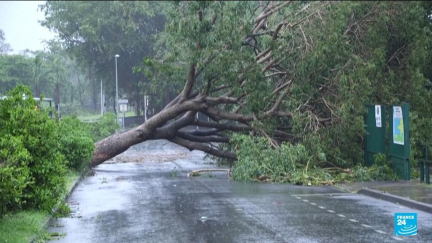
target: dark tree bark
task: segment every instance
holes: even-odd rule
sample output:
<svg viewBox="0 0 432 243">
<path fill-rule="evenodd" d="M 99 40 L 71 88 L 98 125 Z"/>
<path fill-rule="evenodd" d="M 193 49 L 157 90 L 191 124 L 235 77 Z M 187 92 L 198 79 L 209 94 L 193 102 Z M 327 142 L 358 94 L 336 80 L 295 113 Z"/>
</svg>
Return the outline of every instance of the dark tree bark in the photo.
<svg viewBox="0 0 432 243">
<path fill-rule="evenodd" d="M 141 108 L 142 96 L 141 98 L 138 94 L 138 96 L 135 100 L 135 114 L 136 116 L 140 116 L 141 112 Z"/>
<path fill-rule="evenodd" d="M 37 82 L 35 85 L 34 94 L 35 92 L 35 97 L 40 97 L 40 90 L 39 85 Z"/>
<path fill-rule="evenodd" d="M 91 97 L 92 97 L 93 110 L 96 111 L 98 111 L 98 105 L 97 107 L 98 97 L 98 89 L 99 85 L 97 85 L 96 79 L 93 78 L 93 74 L 91 64 L 89 64 L 89 83 L 91 87 L 92 93 Z"/>
</svg>

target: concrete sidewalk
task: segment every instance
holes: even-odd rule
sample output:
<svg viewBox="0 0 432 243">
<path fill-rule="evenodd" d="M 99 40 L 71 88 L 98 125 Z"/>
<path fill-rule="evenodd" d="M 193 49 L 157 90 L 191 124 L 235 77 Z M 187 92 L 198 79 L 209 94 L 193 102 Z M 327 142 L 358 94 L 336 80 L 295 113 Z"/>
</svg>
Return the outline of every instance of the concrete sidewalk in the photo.
<svg viewBox="0 0 432 243">
<path fill-rule="evenodd" d="M 376 198 L 404 205 L 408 207 L 416 208 L 428 212 L 432 212 L 432 186 L 421 183 L 417 180 L 405 181 L 384 181 L 364 182 L 360 182 L 337 184 L 336 187 L 340 189 L 354 193 L 364 194 Z"/>
</svg>

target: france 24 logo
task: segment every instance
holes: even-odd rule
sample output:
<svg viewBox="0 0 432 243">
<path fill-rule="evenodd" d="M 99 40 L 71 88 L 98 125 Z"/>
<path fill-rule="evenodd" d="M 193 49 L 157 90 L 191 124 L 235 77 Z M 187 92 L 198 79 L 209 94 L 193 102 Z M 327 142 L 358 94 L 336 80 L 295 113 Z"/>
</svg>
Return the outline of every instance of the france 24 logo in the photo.
<svg viewBox="0 0 432 243">
<path fill-rule="evenodd" d="M 394 224 L 395 230 L 395 235 L 402 236 L 410 236 L 417 235 L 417 213 L 395 213 L 395 220 Z"/>
</svg>

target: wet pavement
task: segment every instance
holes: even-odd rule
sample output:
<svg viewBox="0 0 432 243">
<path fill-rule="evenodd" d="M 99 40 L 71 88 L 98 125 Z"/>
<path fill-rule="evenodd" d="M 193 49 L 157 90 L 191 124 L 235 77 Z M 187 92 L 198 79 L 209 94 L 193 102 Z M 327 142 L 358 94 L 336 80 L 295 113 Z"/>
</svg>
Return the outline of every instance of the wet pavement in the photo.
<svg viewBox="0 0 432 243">
<path fill-rule="evenodd" d="M 427 185 L 424 183 L 420 183 L 419 179 L 408 181 L 396 181 L 398 182 L 390 181 L 385 181 L 363 182 L 347 183 L 336 185 L 341 189 L 350 191 L 352 192 L 360 190 L 362 188 L 367 188 L 376 190 L 388 193 L 402 197 L 425 203 L 432 205 L 432 185 Z"/>
<path fill-rule="evenodd" d="M 242 183 L 229 180 L 226 173 L 220 172 L 194 177 L 187 177 L 188 172 L 195 169 L 216 168 L 211 162 L 203 160 L 203 154 L 195 151 L 190 153 L 182 148 L 163 141 L 154 141 L 137 145 L 111 161 L 95 168 L 95 175 L 85 178 L 69 199 L 70 206 L 74 213 L 71 217 L 52 220 L 49 231 L 67 234 L 51 242 L 101 242 L 105 243 L 138 242 L 326 242 L 432 242 L 432 215 L 362 195 L 343 192 L 332 187 L 310 187 L 257 183 Z M 416 212 L 418 216 L 418 235 L 409 237 L 394 237 L 394 212 Z M 128 158 L 132 160 L 134 156 L 139 157 L 136 162 L 124 163 Z"/>
</svg>

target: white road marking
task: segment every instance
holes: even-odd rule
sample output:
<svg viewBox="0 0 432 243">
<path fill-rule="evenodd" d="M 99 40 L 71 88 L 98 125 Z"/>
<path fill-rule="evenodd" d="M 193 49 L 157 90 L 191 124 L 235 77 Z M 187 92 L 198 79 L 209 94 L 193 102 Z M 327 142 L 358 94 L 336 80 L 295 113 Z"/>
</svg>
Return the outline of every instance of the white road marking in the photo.
<svg viewBox="0 0 432 243">
<path fill-rule="evenodd" d="M 336 214 L 340 217 L 344 218 L 347 217 L 341 214 Z"/>
<path fill-rule="evenodd" d="M 326 209 L 326 208 L 322 206 L 317 206 L 322 209 Z"/>
<path fill-rule="evenodd" d="M 379 230 L 374 230 L 377 232 L 382 234 L 386 234 L 386 232 Z"/>
<path fill-rule="evenodd" d="M 310 202 L 307 200 L 302 200 L 305 202 Z"/>
<path fill-rule="evenodd" d="M 335 213 L 335 211 L 330 210 L 326 210 L 331 213 Z"/>
<path fill-rule="evenodd" d="M 370 228 L 373 227 L 365 224 L 360 224 L 364 227 Z"/>
<path fill-rule="evenodd" d="M 402 241 L 403 239 L 395 236 L 391 237 L 396 240 Z"/>
<path fill-rule="evenodd" d="M 344 193 L 323 193 L 319 194 L 321 193 L 313 194 L 295 194 L 291 196 L 298 196 L 302 197 L 309 196 L 331 196 L 344 195 L 348 195 L 351 193 L 342 192 Z"/>
<path fill-rule="evenodd" d="M 348 219 L 352 222 L 359 222 L 357 220 L 353 219 Z"/>
<path fill-rule="evenodd" d="M 302 199 L 300 197 L 296 197 L 298 199 Z"/>
<path fill-rule="evenodd" d="M 317 204 L 315 203 L 310 203 L 310 204 L 315 206 Z"/>
</svg>

